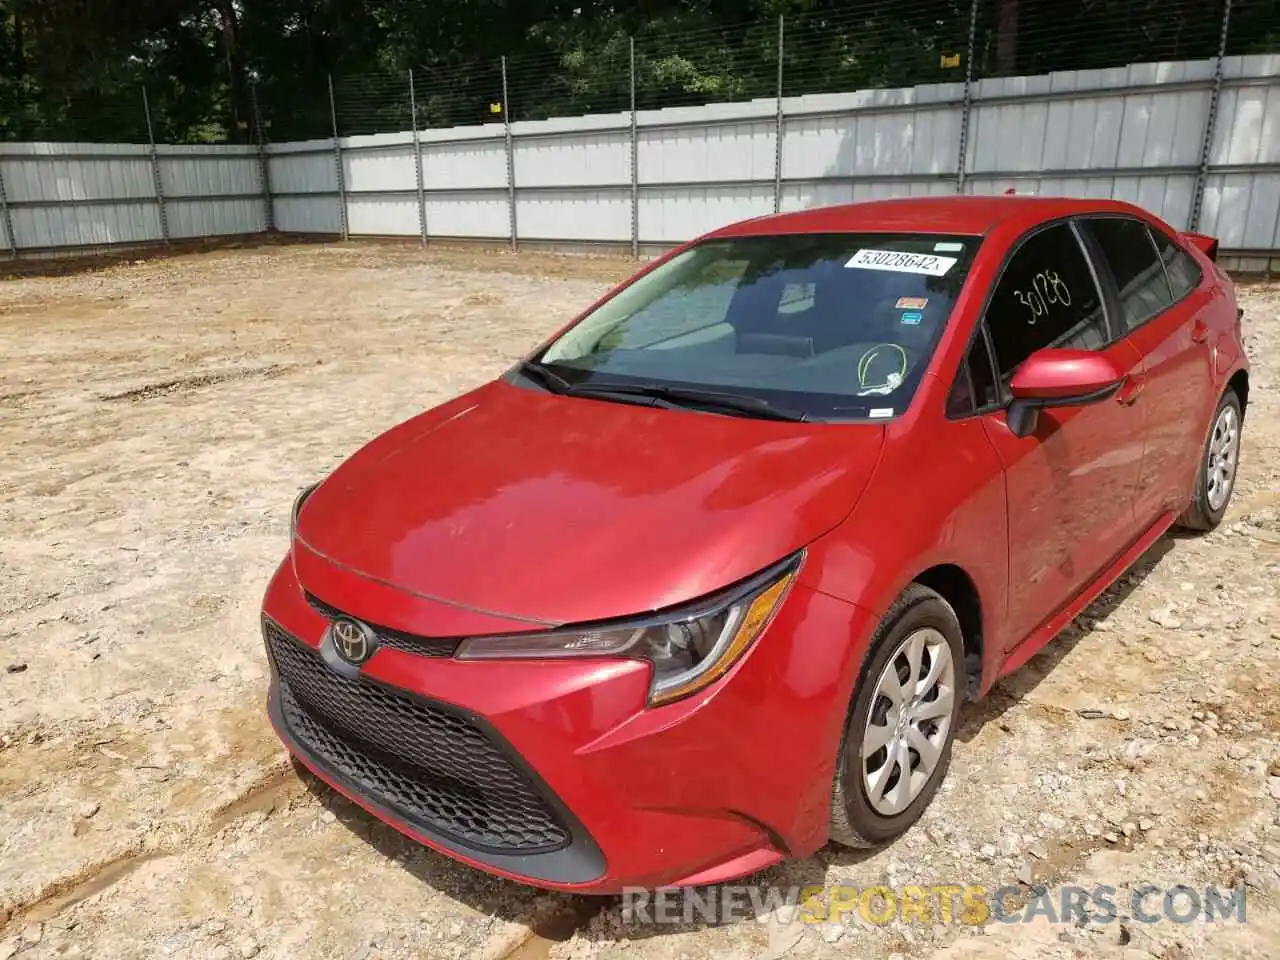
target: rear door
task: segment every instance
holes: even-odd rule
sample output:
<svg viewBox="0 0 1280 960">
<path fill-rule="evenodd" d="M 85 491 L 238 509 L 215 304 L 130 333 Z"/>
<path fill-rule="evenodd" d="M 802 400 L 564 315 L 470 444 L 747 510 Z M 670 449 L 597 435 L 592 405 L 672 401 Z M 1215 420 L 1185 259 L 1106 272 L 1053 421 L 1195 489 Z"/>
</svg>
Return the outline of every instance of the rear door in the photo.
<svg viewBox="0 0 1280 960">
<path fill-rule="evenodd" d="M 1090 405 L 1044 409 L 1031 436 L 1017 437 L 1008 427 L 1005 409 L 992 410 L 983 416 L 984 425 L 1005 469 L 1008 504 L 1010 585 L 1007 612 L 1006 650 L 1012 648 L 1063 606 L 1138 537 L 1132 504 L 1143 450 L 1144 418 L 1127 385 L 1115 396 Z M 1012 376 L 1031 353 L 1046 347 L 1069 347 L 1101 351 L 1132 378 L 1140 373 L 1141 359 L 1129 342 L 1115 342 L 1106 303 L 1076 227 L 1064 220 L 1035 230 L 1021 240 L 996 285 L 984 320 L 994 358 L 994 391 L 1004 402 Z M 973 391 L 983 404 L 985 388 L 978 384 Z"/>
<path fill-rule="evenodd" d="M 1168 511 L 1184 506 L 1204 439 L 1204 429 L 1215 398 L 1208 318 L 1212 296 L 1202 288 L 1200 268 L 1174 241 L 1135 217 L 1109 216 L 1088 217 L 1084 225 L 1100 262 L 1104 283 L 1111 284 L 1118 304 L 1119 336 L 1132 345 L 1142 357 L 1142 380 L 1138 399 L 1146 418 L 1146 443 L 1133 499 L 1138 523 L 1144 528 Z"/>
</svg>

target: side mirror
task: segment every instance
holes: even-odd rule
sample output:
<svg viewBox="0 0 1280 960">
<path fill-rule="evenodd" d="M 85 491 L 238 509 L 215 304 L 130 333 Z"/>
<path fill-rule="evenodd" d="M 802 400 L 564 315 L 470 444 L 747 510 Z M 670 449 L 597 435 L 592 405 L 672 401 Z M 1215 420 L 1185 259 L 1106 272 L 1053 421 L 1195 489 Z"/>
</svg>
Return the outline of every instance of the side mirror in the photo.
<svg viewBox="0 0 1280 960">
<path fill-rule="evenodd" d="M 1099 402 L 1113 396 L 1124 383 L 1125 375 L 1106 355 L 1086 350 L 1047 348 L 1032 354 L 1022 363 L 1010 384 L 1013 401 L 1008 411 L 1007 420 L 1011 431 L 1020 438 L 1030 435 L 1037 428 L 1039 410 L 1048 407 L 1077 406 Z"/>
</svg>

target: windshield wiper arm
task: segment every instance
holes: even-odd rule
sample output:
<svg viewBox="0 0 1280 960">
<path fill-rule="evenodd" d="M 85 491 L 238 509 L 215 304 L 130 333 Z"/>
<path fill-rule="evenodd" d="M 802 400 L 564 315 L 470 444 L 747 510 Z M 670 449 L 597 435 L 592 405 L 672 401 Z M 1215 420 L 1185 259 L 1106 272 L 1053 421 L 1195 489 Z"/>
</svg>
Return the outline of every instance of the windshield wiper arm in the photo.
<svg viewBox="0 0 1280 960">
<path fill-rule="evenodd" d="M 810 419 L 806 413 L 775 404 L 762 398 L 733 393 L 659 384 L 611 384 L 605 385 L 581 384 L 571 388 L 570 395 L 591 396 L 627 395 L 652 398 L 680 406 L 702 408 L 744 414 L 758 418 L 800 422 Z"/>
<path fill-rule="evenodd" d="M 537 382 L 553 393 L 560 395 L 578 396 L 642 406 L 659 406 L 670 407 L 675 405 L 651 393 L 632 390 L 615 390 L 606 386 L 586 384 L 574 384 L 553 371 L 548 366 L 532 361 L 525 360 L 516 368 L 525 376 Z"/>
<path fill-rule="evenodd" d="M 789 421 L 808 421 L 807 413 L 776 405 L 766 399 L 733 393 L 659 384 L 582 383 L 573 384 L 543 364 L 526 360 L 518 368 L 521 373 L 555 393 L 644 405 L 669 407 L 673 406 L 694 407 L 743 414 L 760 418 Z"/>
<path fill-rule="evenodd" d="M 545 366 L 530 360 L 526 360 L 521 362 L 518 368 L 521 373 L 557 394 L 567 394 L 573 391 L 573 385 L 568 381 Z"/>
<path fill-rule="evenodd" d="M 700 405 L 749 414 L 760 418 L 800 422 L 806 421 L 810 418 L 805 412 L 777 404 L 763 398 L 727 392 L 678 387 L 662 387 L 662 396 L 673 402 Z"/>
</svg>

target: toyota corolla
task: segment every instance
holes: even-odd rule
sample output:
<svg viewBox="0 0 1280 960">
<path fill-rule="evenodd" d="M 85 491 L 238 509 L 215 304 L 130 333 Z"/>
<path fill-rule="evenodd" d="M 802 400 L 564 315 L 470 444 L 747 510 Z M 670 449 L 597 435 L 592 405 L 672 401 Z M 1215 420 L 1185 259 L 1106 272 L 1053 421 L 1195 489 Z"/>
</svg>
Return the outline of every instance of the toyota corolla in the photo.
<svg viewBox="0 0 1280 960">
<path fill-rule="evenodd" d="M 921 816 L 948 769 L 959 710 L 1047 643 L 1174 524 L 1205 531 L 1220 523 L 1232 494 L 1249 387 L 1233 285 L 1215 262 L 1217 246 L 1124 203 L 1017 197 L 894 200 L 759 218 L 717 231 L 672 252 L 608 295 L 497 380 L 389 429 L 296 499 L 289 551 L 266 591 L 262 623 L 271 670 L 269 716 L 288 749 L 320 778 L 408 836 L 468 864 L 528 883 L 581 892 L 725 881 L 836 842 L 860 847 L 891 841 Z"/>
</svg>

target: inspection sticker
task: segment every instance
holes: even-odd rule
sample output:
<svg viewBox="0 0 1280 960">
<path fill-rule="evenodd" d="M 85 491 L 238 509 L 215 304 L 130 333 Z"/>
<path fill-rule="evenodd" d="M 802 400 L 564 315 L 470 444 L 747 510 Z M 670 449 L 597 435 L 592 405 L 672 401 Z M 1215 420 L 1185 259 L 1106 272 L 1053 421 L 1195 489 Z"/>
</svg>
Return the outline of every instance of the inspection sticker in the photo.
<svg viewBox="0 0 1280 960">
<path fill-rule="evenodd" d="M 908 325 L 918 325 L 922 322 L 923 314 L 919 312 L 904 312 L 901 316 L 901 323 Z"/>
<path fill-rule="evenodd" d="M 928 298 L 920 297 L 900 297 L 895 304 L 895 309 L 902 310 L 924 310 L 927 306 L 928 302 Z"/>
<path fill-rule="evenodd" d="M 959 242 L 937 242 L 934 247 L 935 252 L 962 252 L 964 249 L 964 244 Z"/>
<path fill-rule="evenodd" d="M 869 418 L 876 419 L 891 418 L 894 414 L 894 408 L 872 408 L 869 412 Z"/>
<path fill-rule="evenodd" d="M 896 251 L 869 249 L 861 249 L 845 264 L 849 268 L 906 273 L 942 277 L 957 263 L 956 258 L 926 254 L 919 254 Z"/>
</svg>

